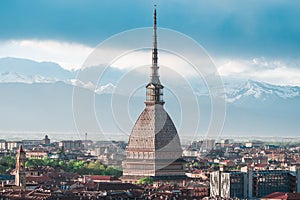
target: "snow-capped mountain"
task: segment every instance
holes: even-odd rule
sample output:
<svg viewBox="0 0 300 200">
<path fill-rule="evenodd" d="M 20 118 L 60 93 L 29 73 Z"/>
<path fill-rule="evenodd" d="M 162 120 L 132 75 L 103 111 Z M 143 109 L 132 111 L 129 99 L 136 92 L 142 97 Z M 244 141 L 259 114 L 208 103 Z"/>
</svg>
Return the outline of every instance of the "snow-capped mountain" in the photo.
<svg viewBox="0 0 300 200">
<path fill-rule="evenodd" d="M 84 82 L 77 79 L 76 78 L 77 71 L 69 71 L 64 69 L 56 63 L 46 62 L 36 62 L 31 60 L 16 58 L 0 58 L 0 83 L 23 83 L 27 84 L 38 83 L 50 83 L 63 82 L 69 85 L 84 88 L 93 91 L 98 94 L 107 93 L 112 93 L 115 87 L 112 83 L 109 83 L 98 86 L 91 82 Z"/>
<path fill-rule="evenodd" d="M 104 131 L 113 132 L 119 132 L 115 125 L 115 116 L 111 108 L 112 95 L 121 90 L 118 81 L 124 72 L 120 70 L 113 68 L 110 73 L 101 80 L 100 84 L 88 80 L 97 74 L 95 69 L 89 69 L 85 71 L 86 81 L 76 79 L 77 72 L 65 70 L 55 63 L 33 61 L 15 58 L 1 58 L 0 63 L 0 117 L 1 125 L 0 130 L 26 130 L 30 131 L 51 130 L 59 131 L 70 130 L 76 130 L 73 119 L 72 97 L 74 86 L 81 88 L 95 98 L 95 111 L 98 118 L 103 120 Z M 299 135 L 299 127 L 300 87 L 294 86 L 282 86 L 250 80 L 242 82 L 226 80 L 224 84 L 227 104 L 226 113 L 226 121 L 223 134 L 238 134 L 243 132 L 260 135 L 266 133 L 273 135 L 285 133 L 291 135 Z M 210 122 L 211 108 L 208 90 L 203 86 L 198 81 L 191 82 L 201 115 L 199 129 L 204 133 Z M 181 109 L 188 108 L 185 112 L 195 112 L 196 108 L 192 107 L 191 98 L 182 98 L 179 106 L 167 87 L 164 94 L 164 98 L 166 102 L 166 108 L 172 116 L 176 124 L 180 124 Z M 144 106 L 144 86 L 140 95 L 133 94 L 129 102 L 127 92 L 114 96 L 121 101 L 128 102 L 132 119 L 136 119 Z M 177 91 L 176 95 L 183 96 L 184 87 L 174 81 Z M 87 116 L 86 132 L 92 131 Z M 142 79 L 141 84 L 144 83 L 144 78 L 138 73 L 136 76 Z M 133 122 L 128 121 L 128 131 L 132 126 Z M 195 130 L 184 130 L 189 133 Z M 191 124 L 197 120 L 189 120 Z M 83 105 L 89 105 L 89 100 Z M 83 111 L 88 108 L 84 106 Z"/>
<path fill-rule="evenodd" d="M 236 88 L 235 89 L 231 89 L 231 92 L 227 93 L 226 92 L 227 101 L 229 102 L 233 102 L 247 98 L 253 98 L 255 99 L 264 101 L 268 99 L 280 98 L 285 99 L 292 98 L 296 97 L 300 95 L 300 87 L 294 86 L 286 86 L 274 85 L 266 83 L 250 80 L 249 80 L 245 83 L 244 83 Z"/>
<path fill-rule="evenodd" d="M 58 81 L 60 80 L 56 78 L 52 78 L 44 77 L 40 75 L 25 75 L 19 74 L 15 72 L 4 72 L 0 73 L 0 83 L 25 83 L 29 84 L 36 83 L 53 83 Z"/>
<path fill-rule="evenodd" d="M 108 83 L 108 84 L 101 86 L 97 87 L 97 90 L 96 88 L 95 93 L 100 94 L 106 93 L 108 94 L 112 94 L 114 90 L 114 89 L 117 87 L 112 84 L 113 83 Z"/>
<path fill-rule="evenodd" d="M 63 69 L 60 65 L 50 62 L 38 62 L 26 59 L 18 58 L 14 58 L 8 57 L 6 58 L 0 58 L 0 82 L 15 82 L 32 83 L 36 82 L 63 81 L 69 79 L 74 78 L 76 74 L 76 71 L 71 71 Z"/>
<path fill-rule="evenodd" d="M 76 79 L 77 71 L 69 71 L 64 69 L 56 63 L 46 62 L 38 62 L 30 60 L 17 58 L 0 58 L 0 83 L 24 83 L 28 84 L 37 83 L 48 83 L 63 82 L 70 85 L 87 89 L 93 91 L 97 94 L 105 93 L 110 94 L 114 92 L 115 86 L 114 84 L 122 72 L 115 70 L 113 70 L 105 84 L 99 85 L 95 85 L 96 83 L 89 82 L 84 82 Z M 226 81 L 224 84 L 226 96 L 226 100 L 228 103 L 232 103 L 249 99 L 265 101 L 269 99 L 279 98 L 284 99 L 294 98 L 300 95 L 300 87 L 294 86 L 284 86 L 276 85 L 250 80 L 241 83 L 239 82 L 234 83 Z M 196 96 L 210 96 L 205 85 L 201 86 L 196 86 L 192 80 L 191 84 L 194 90 Z M 94 73 L 92 69 L 88 69 L 86 73 Z"/>
</svg>

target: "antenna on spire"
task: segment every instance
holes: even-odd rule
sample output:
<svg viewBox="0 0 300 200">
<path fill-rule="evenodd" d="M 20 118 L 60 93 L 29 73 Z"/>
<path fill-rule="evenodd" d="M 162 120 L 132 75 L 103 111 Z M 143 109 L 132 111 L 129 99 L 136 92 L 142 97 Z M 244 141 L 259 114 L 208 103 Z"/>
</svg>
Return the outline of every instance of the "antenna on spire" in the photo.
<svg viewBox="0 0 300 200">
<path fill-rule="evenodd" d="M 157 25 L 156 18 L 156 3 L 154 6 L 154 26 L 156 29 L 156 23 Z"/>
<path fill-rule="evenodd" d="M 157 39 L 157 32 L 156 34 L 157 28 L 157 24 L 156 9 L 156 5 L 154 5 L 154 14 L 153 35 L 153 39 L 152 56 L 152 65 L 151 78 L 151 82 L 156 84 L 161 82 L 159 80 L 158 69 L 158 64 L 157 60 L 158 60 Z"/>
</svg>

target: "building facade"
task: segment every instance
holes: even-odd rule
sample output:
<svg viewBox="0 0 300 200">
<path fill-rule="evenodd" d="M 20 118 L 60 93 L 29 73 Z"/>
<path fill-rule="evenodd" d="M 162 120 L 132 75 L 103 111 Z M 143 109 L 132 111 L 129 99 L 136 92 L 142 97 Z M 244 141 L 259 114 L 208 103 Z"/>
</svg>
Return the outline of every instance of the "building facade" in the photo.
<svg viewBox="0 0 300 200">
<path fill-rule="evenodd" d="M 36 149 L 32 150 L 26 152 L 26 157 L 30 159 L 42 159 L 48 156 L 49 154 L 49 152 L 41 149 L 39 150 L 40 149 Z"/>
<path fill-rule="evenodd" d="M 63 140 L 65 141 L 60 141 L 59 143 L 59 147 L 64 149 L 65 150 L 80 150 L 84 149 L 84 144 L 82 140 L 74 140 L 76 141 L 70 140 Z"/>
<path fill-rule="evenodd" d="M 42 144 L 48 146 L 46 145 L 50 145 L 50 137 L 49 139 L 48 135 L 45 135 L 44 139 L 41 141 Z"/>
<path fill-rule="evenodd" d="M 294 171 L 286 170 L 253 170 L 246 167 L 240 171 L 231 171 L 227 172 L 217 171 L 210 173 L 210 196 L 214 198 L 218 197 L 227 198 L 237 198 L 241 199 L 250 198 L 260 198 L 267 195 L 275 192 L 292 193 L 299 192 L 300 178 L 300 174 L 298 169 Z"/>
<path fill-rule="evenodd" d="M 4 140 L 0 140 L 0 150 L 7 150 L 7 142 Z"/>
<path fill-rule="evenodd" d="M 291 192 L 290 183 L 291 178 L 290 173 L 289 171 L 285 170 L 255 170 L 257 171 L 253 171 L 253 197 L 260 197 L 265 196 L 274 192 Z"/>
<path fill-rule="evenodd" d="M 13 150 L 18 150 L 19 148 L 22 143 L 21 141 L 6 141 L 7 149 L 8 150 L 15 151 Z"/>
<path fill-rule="evenodd" d="M 236 198 L 243 199 L 248 197 L 247 186 L 248 183 L 247 174 L 242 172 L 226 172 L 226 173 L 219 171 L 215 171 L 210 174 L 210 196 L 214 198 L 220 197 L 225 198 Z"/>
</svg>

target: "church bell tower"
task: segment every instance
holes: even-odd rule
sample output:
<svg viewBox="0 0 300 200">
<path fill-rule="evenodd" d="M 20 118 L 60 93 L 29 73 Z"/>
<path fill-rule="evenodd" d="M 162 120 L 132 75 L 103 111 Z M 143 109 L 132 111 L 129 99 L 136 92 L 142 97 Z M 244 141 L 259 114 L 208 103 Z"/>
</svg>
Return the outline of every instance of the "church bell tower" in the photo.
<svg viewBox="0 0 300 200">
<path fill-rule="evenodd" d="M 15 185 L 18 186 L 19 186 L 25 189 L 26 185 L 26 177 L 25 168 L 26 154 L 24 150 L 23 149 L 22 145 L 20 145 L 18 152 L 16 156 L 16 168 L 15 181 Z"/>
</svg>

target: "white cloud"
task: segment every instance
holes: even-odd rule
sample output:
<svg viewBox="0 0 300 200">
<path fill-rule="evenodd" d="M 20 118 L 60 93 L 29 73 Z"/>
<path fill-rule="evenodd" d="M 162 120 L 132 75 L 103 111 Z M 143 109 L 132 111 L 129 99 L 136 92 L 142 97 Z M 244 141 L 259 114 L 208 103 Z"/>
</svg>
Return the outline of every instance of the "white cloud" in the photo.
<svg viewBox="0 0 300 200">
<path fill-rule="evenodd" d="M 158 58 L 158 62 L 160 67 L 167 67 L 168 69 L 173 71 L 183 76 L 184 77 L 190 77 L 195 76 L 197 72 L 194 69 L 192 65 L 191 65 L 183 59 L 173 54 L 165 52 L 159 52 Z M 111 64 L 111 66 L 120 69 L 132 69 L 137 67 L 146 66 L 151 66 L 152 59 L 151 55 L 151 51 L 135 51 L 130 53 L 129 53 L 120 57 Z"/>
<path fill-rule="evenodd" d="M 69 70 L 74 69 L 79 69 L 85 61 L 89 55 L 93 52 L 94 48 L 82 44 L 65 42 L 50 40 L 11 40 L 0 42 L 0 57 L 14 57 L 25 58 L 41 62 L 42 61 L 51 61 L 59 64 L 64 68 Z M 240 79 L 249 79 L 283 85 L 296 85 L 300 86 L 300 77 L 299 60 L 289 60 L 269 59 L 261 58 L 246 59 L 216 58 L 214 60 L 218 67 L 218 72 L 222 77 Z M 160 51 L 159 54 L 159 65 L 175 72 L 185 77 L 195 77 L 197 74 L 193 67 L 189 63 L 177 56 L 168 52 Z M 120 57 L 112 63 L 112 67 L 120 69 L 132 69 L 137 67 L 151 65 L 151 51 L 134 51 Z M 107 53 L 109 54 L 109 51 L 114 49 L 110 49 Z"/>
<path fill-rule="evenodd" d="M 245 72 L 249 70 L 249 65 L 246 63 L 242 62 L 238 60 L 229 60 L 231 61 L 227 61 L 224 65 L 223 63 L 219 68 L 218 66 L 218 71 L 221 76 L 229 76 L 233 74 L 241 73 Z"/>
<path fill-rule="evenodd" d="M 63 68 L 71 70 L 72 69 L 79 69 L 89 54 L 92 52 L 93 48 L 81 44 L 75 43 L 70 43 L 58 41 L 48 40 L 12 40 L 10 41 L 0 42 L 0 57 L 13 57 L 24 58 L 33 60 L 41 62 L 42 61 L 49 61 L 54 62 L 60 64 Z"/>
<path fill-rule="evenodd" d="M 56 62 L 64 68 L 69 70 L 76 69 L 80 69 L 88 57 L 95 49 L 91 47 L 76 43 L 72 43 L 50 40 L 12 40 L 8 41 L 0 42 L 0 57 L 11 57 L 24 58 L 40 62 L 45 61 Z M 131 69 L 142 66 L 151 65 L 151 51 L 134 51 L 121 56 L 114 61 L 110 66 L 120 69 Z M 165 52 L 159 52 L 159 65 L 166 67 L 186 77 L 195 75 L 196 72 L 191 65 L 181 58 L 173 54 Z M 111 51 L 117 50 L 115 49 L 107 49 L 106 52 L 109 55 Z M 95 61 L 97 65 L 102 61 L 98 59 Z"/>
<path fill-rule="evenodd" d="M 300 69 L 296 66 L 299 61 L 295 60 L 285 60 L 258 58 L 246 60 L 236 59 L 227 59 L 219 60 L 218 65 L 219 63 L 218 71 L 221 76 L 229 78 L 242 79 L 250 79 L 258 81 L 266 82 L 279 85 L 295 85 L 300 86 Z"/>
</svg>

